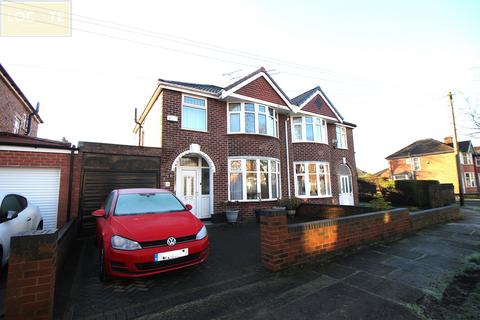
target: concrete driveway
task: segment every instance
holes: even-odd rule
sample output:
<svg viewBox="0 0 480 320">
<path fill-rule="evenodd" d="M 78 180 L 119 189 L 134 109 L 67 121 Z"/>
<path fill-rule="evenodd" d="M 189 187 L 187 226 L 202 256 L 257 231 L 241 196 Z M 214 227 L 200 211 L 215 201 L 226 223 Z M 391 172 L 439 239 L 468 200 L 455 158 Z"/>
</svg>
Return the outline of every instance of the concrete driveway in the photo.
<svg viewBox="0 0 480 320">
<path fill-rule="evenodd" d="M 465 257 L 480 251 L 480 211 L 464 210 L 467 219 L 439 226 L 390 244 L 379 245 L 339 259 L 328 265 L 312 265 L 299 270 L 278 274 L 272 274 L 265 271 L 260 264 L 258 225 L 252 224 L 240 226 L 216 226 L 209 229 L 212 251 L 211 259 L 203 266 L 165 274 L 156 277 L 130 281 L 117 280 L 107 285 L 97 281 L 97 259 L 91 240 L 78 242 L 71 259 L 62 276 L 57 292 L 55 313 L 57 318 L 117 319 L 351 319 L 419 319 L 418 308 L 426 298 L 439 296 L 455 274 L 464 267 Z"/>
</svg>

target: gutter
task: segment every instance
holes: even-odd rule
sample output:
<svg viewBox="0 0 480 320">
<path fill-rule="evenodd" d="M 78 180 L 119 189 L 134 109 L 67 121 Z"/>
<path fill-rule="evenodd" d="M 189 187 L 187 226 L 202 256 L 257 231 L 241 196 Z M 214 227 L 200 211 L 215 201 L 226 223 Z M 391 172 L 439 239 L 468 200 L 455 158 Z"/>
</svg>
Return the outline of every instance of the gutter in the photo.
<svg viewBox="0 0 480 320">
<path fill-rule="evenodd" d="M 289 151 L 288 146 L 288 122 L 289 118 L 287 116 L 287 118 L 285 121 L 285 141 L 286 153 L 287 171 L 287 179 L 288 195 L 289 199 L 291 196 L 291 191 L 290 172 Z"/>
</svg>

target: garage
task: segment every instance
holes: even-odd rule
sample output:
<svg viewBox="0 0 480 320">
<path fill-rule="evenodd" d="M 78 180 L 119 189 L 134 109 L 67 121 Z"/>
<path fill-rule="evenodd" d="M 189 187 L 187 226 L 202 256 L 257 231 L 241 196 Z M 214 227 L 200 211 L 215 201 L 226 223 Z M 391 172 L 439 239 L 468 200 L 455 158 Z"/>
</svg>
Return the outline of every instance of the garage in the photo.
<svg viewBox="0 0 480 320">
<path fill-rule="evenodd" d="M 85 234 L 93 232 L 95 219 L 91 216 L 92 211 L 100 208 L 107 196 L 113 189 L 130 188 L 158 188 L 160 185 L 160 154 L 161 150 L 156 148 L 147 148 L 131 146 L 105 144 L 88 142 L 79 142 L 80 155 L 82 159 L 81 187 L 80 194 L 80 211 L 82 231 Z"/>
<path fill-rule="evenodd" d="M 5 192 L 18 193 L 23 195 L 27 198 L 29 202 L 39 207 L 44 223 L 44 229 L 57 228 L 57 217 L 60 183 L 60 168 L 5 167 L 0 167 L 0 192 Z"/>
</svg>

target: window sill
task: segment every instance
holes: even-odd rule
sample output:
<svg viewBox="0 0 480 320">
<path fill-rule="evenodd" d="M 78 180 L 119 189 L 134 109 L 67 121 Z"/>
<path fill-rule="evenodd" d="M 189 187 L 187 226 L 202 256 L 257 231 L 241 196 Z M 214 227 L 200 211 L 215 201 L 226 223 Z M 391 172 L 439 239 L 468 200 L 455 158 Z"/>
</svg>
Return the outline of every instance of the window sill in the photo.
<svg viewBox="0 0 480 320">
<path fill-rule="evenodd" d="M 334 197 L 332 195 L 320 196 L 313 196 L 299 195 L 295 195 L 295 197 L 302 199 L 317 199 L 326 198 L 330 198 Z"/>
<path fill-rule="evenodd" d="M 325 142 L 311 141 L 292 141 L 293 144 L 300 143 L 309 143 L 328 145 L 326 146 L 330 145 L 329 144 Z"/>
<path fill-rule="evenodd" d="M 196 132 L 203 133 L 208 133 L 208 130 L 201 130 L 191 129 L 185 128 L 181 128 L 181 130 Z"/>
<path fill-rule="evenodd" d="M 264 199 L 260 200 L 256 199 L 238 200 L 228 200 L 229 202 L 236 203 L 246 203 L 259 202 L 257 203 L 264 202 L 268 202 L 277 201 L 280 199 L 278 198 L 275 198 L 271 199 Z"/>
<path fill-rule="evenodd" d="M 342 150 L 348 150 L 348 147 L 345 148 L 341 147 L 337 147 L 337 149 Z"/>
<path fill-rule="evenodd" d="M 254 133 L 236 132 L 230 132 L 226 134 L 229 135 L 245 135 L 260 136 L 272 138 L 278 139 L 279 141 L 279 137 L 274 136 L 266 134 Z"/>
</svg>

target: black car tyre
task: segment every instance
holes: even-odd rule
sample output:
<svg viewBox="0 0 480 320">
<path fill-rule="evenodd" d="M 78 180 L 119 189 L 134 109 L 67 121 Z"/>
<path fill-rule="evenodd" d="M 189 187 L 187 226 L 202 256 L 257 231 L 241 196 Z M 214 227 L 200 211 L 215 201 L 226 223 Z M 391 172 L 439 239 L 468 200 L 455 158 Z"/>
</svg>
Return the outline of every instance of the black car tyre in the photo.
<svg viewBox="0 0 480 320">
<path fill-rule="evenodd" d="M 107 282 L 111 280 L 111 278 L 110 276 L 106 274 L 105 269 L 104 253 L 104 249 L 103 246 L 102 246 L 99 251 L 99 278 L 101 282 Z"/>
</svg>

